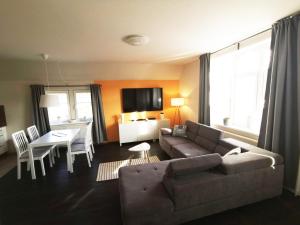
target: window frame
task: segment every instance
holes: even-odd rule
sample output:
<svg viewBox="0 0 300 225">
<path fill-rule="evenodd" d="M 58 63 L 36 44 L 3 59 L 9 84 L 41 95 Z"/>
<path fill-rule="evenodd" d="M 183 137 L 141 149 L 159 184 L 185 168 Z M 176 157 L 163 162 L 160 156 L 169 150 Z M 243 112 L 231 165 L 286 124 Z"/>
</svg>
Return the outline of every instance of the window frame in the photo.
<svg viewBox="0 0 300 225">
<path fill-rule="evenodd" d="M 70 119 L 68 120 L 75 120 L 79 122 L 79 118 L 77 118 L 78 112 L 77 114 L 76 99 L 76 93 L 91 93 L 89 87 L 87 86 L 76 86 L 72 87 L 46 87 L 45 89 L 45 93 L 66 93 L 68 97 L 67 97 L 69 108 L 69 113 Z M 60 121 L 60 124 L 63 124 L 70 121 L 66 120 L 68 121 Z M 52 125 L 50 120 L 50 125 Z M 90 119 L 86 120 L 89 121 Z M 56 122 L 55 125 L 57 125 Z"/>
<path fill-rule="evenodd" d="M 212 54 L 211 59 L 212 60 L 227 54 L 235 54 L 235 53 L 239 54 L 239 51 L 243 51 L 245 49 L 261 42 L 268 41 L 271 39 L 271 31 L 267 31 L 262 33 L 244 41 L 243 41 L 238 45 L 234 45 L 229 47 L 214 54 Z M 246 128 L 233 125 L 225 125 L 217 123 L 214 123 L 213 126 L 217 127 L 222 130 L 229 128 L 229 132 L 234 133 L 249 138 L 253 139 L 257 139 L 258 135 L 255 130 L 250 130 Z M 256 108 L 260 107 L 259 106 L 260 97 L 262 96 L 264 101 L 264 93 L 263 93 L 265 88 L 258 84 L 263 81 L 260 80 L 268 78 L 266 73 L 264 78 L 262 71 L 258 71 L 257 77 L 257 81 L 256 100 Z M 236 103 L 232 97 L 234 94 L 234 88 L 230 88 L 231 92 L 230 105 L 230 115 L 233 115 L 234 108 Z M 237 78 L 238 74 L 237 71 L 237 67 L 234 67 L 233 75 L 231 78 L 230 85 L 235 86 L 237 82 Z M 213 106 L 210 98 L 210 108 L 212 109 Z"/>
</svg>

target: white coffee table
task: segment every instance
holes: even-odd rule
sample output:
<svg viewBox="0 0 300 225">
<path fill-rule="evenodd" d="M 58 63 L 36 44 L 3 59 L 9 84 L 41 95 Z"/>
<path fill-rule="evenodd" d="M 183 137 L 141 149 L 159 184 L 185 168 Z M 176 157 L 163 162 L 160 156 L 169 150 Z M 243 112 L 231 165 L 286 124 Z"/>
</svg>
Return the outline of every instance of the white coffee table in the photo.
<svg viewBox="0 0 300 225">
<path fill-rule="evenodd" d="M 132 156 L 131 154 L 129 165 L 131 165 L 131 160 L 133 157 L 135 152 L 140 152 L 142 153 L 142 157 L 145 159 L 147 159 L 148 163 L 150 163 L 149 154 L 150 153 L 148 153 L 151 147 L 149 143 L 144 142 L 143 143 L 136 145 L 128 149 L 128 150 L 132 152 Z"/>
</svg>

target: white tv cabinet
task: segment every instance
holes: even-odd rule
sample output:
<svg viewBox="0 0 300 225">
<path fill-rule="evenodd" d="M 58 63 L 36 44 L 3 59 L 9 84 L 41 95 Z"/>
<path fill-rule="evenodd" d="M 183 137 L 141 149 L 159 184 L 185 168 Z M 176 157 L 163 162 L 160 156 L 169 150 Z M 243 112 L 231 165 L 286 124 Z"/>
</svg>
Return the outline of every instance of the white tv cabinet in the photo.
<svg viewBox="0 0 300 225">
<path fill-rule="evenodd" d="M 168 119 L 156 119 L 154 120 L 149 120 L 135 121 L 131 122 L 131 121 L 117 124 L 119 125 L 119 137 L 120 147 L 124 143 L 143 141 L 148 140 L 152 140 L 154 141 L 159 138 L 159 132 L 160 128 L 169 128 L 170 126 L 170 120 Z"/>
</svg>

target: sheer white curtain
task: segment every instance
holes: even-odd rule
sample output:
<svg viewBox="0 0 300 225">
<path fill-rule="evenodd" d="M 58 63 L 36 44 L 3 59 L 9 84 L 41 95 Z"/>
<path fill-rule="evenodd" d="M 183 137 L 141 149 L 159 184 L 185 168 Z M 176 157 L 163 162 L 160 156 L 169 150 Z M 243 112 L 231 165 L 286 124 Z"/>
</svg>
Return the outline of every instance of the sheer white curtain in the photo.
<svg viewBox="0 0 300 225">
<path fill-rule="evenodd" d="M 253 133 L 258 135 L 259 131 L 264 101 L 264 94 L 265 90 L 267 73 L 270 57 L 270 38 L 264 38 L 264 39 L 241 48 L 229 51 L 223 54 L 215 55 L 211 56 L 210 85 L 211 91 L 210 99 L 211 121 L 211 125 L 223 125 L 225 117 L 229 121 L 228 126 Z"/>
</svg>

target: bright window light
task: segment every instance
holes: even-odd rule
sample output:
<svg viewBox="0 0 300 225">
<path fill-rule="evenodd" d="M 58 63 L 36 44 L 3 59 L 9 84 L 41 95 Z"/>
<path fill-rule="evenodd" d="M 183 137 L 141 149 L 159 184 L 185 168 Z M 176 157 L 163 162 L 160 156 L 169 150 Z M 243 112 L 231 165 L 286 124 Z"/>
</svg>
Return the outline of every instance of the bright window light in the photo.
<svg viewBox="0 0 300 225">
<path fill-rule="evenodd" d="M 211 121 L 211 125 L 224 125 L 224 119 L 228 118 L 228 126 L 236 128 L 256 134 L 259 133 L 263 107 L 267 73 L 270 57 L 270 38 L 264 40 L 238 50 L 211 58 L 210 83 L 210 99 Z"/>
<path fill-rule="evenodd" d="M 91 96 L 90 92 L 77 92 L 76 94 L 75 92 L 76 113 L 77 119 L 82 120 L 86 120 L 91 119 L 93 118 L 91 102 Z"/>
<path fill-rule="evenodd" d="M 47 92 L 47 94 L 52 95 L 57 95 L 59 99 L 59 106 L 51 107 L 48 108 L 48 112 L 50 124 L 52 123 L 56 123 L 65 121 L 70 120 L 70 111 L 68 97 L 68 92 Z"/>
<path fill-rule="evenodd" d="M 93 118 L 92 108 L 91 101 L 91 95 L 89 89 L 75 88 L 70 88 L 68 87 L 64 88 L 60 87 L 56 89 L 50 87 L 45 93 L 52 95 L 58 95 L 60 104 L 56 107 L 49 107 L 48 112 L 50 125 L 62 124 L 67 122 L 74 121 L 91 121 Z"/>
</svg>

